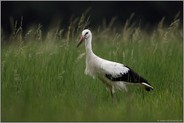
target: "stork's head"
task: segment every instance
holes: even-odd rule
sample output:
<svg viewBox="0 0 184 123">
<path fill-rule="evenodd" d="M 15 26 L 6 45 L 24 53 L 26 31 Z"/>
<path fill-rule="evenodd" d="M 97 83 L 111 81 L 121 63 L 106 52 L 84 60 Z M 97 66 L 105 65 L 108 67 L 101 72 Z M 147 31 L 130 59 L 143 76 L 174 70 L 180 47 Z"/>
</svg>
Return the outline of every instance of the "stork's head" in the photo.
<svg viewBox="0 0 184 123">
<path fill-rule="evenodd" d="M 77 45 L 78 48 L 82 42 L 88 40 L 91 36 L 91 31 L 88 29 L 86 29 L 82 31 L 82 34 L 79 41 Z"/>
</svg>

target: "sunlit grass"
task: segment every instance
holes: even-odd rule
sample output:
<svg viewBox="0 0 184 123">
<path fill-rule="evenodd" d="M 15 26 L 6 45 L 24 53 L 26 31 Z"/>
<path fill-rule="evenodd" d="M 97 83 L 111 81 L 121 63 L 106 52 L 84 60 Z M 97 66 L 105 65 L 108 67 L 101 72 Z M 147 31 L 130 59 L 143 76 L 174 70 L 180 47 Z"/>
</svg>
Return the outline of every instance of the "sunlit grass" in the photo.
<svg viewBox="0 0 184 123">
<path fill-rule="evenodd" d="M 160 25 L 150 34 L 139 28 L 129 25 L 127 20 L 124 28 L 113 31 L 112 25 L 96 29 L 92 29 L 93 37 L 93 48 L 95 53 L 101 57 L 106 59 L 123 63 L 132 68 L 147 79 L 154 87 L 154 91 L 148 93 L 140 88 L 134 87 L 129 88 L 128 92 L 124 92 L 117 91 L 115 104 L 112 104 L 110 94 L 106 90 L 103 84 L 98 80 L 84 75 L 85 63 L 85 56 L 81 54 L 85 53 L 84 45 L 76 49 L 76 42 L 85 24 L 84 15 L 77 20 L 75 20 L 66 34 L 56 31 L 52 30 L 52 32 L 48 33 L 47 38 L 43 41 L 41 34 L 41 29 L 38 25 L 36 33 L 27 33 L 26 37 L 22 35 L 20 28 L 15 35 L 9 38 L 15 42 L 2 45 L 1 75 L 2 81 L 2 107 L 2 121 L 148 121 L 169 120 L 182 121 L 183 98 L 182 95 L 182 48 L 183 34 L 178 24 L 178 20 L 174 20 L 172 24 L 168 27 L 164 27 Z M 75 29 L 74 25 L 76 25 L 81 28 Z M 77 32 L 74 33 L 73 29 Z"/>
</svg>

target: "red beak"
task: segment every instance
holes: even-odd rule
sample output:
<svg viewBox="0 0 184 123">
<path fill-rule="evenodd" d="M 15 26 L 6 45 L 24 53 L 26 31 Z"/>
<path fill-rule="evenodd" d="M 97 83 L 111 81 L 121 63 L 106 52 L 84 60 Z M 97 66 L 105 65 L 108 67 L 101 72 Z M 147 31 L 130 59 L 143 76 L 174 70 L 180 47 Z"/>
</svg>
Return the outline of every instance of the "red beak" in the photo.
<svg viewBox="0 0 184 123">
<path fill-rule="evenodd" d="M 84 40 L 85 39 L 84 36 L 81 36 L 79 41 L 77 45 L 78 48 Z"/>
</svg>

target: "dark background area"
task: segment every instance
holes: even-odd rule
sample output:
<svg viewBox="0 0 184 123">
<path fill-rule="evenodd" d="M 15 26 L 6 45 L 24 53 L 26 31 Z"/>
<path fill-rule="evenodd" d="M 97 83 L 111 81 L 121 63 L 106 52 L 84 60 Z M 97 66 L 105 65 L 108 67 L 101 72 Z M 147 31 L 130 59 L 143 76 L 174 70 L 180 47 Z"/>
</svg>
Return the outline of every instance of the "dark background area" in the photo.
<svg viewBox="0 0 184 123">
<path fill-rule="evenodd" d="M 142 24 L 153 26 L 158 23 L 165 15 L 165 24 L 170 24 L 173 20 L 177 13 L 180 12 L 180 17 L 182 25 L 183 23 L 183 1 L 170 1 L 166 2 L 152 1 L 154 2 L 146 1 L 141 2 L 139 1 L 106 1 L 108 2 L 102 1 L 57 1 L 53 2 L 49 1 L 42 1 L 38 2 L 34 1 L 30 2 L 26 1 L 11 1 L 13 2 L 5 1 L 1 1 L 1 27 L 6 34 L 11 33 L 10 22 L 10 17 L 13 17 L 14 20 L 20 21 L 21 16 L 23 16 L 23 29 L 25 29 L 32 24 L 37 24 L 39 23 L 43 25 L 44 30 L 47 30 L 49 26 L 54 18 L 58 18 L 62 20 L 63 27 L 68 26 L 71 16 L 77 17 L 82 15 L 89 7 L 90 9 L 87 15 L 90 16 L 90 26 L 97 27 L 102 24 L 102 20 L 105 19 L 108 24 L 113 17 L 117 17 L 116 23 L 120 23 L 123 24 L 130 17 L 131 13 L 136 13 L 132 21 L 137 21 L 141 20 Z"/>
</svg>

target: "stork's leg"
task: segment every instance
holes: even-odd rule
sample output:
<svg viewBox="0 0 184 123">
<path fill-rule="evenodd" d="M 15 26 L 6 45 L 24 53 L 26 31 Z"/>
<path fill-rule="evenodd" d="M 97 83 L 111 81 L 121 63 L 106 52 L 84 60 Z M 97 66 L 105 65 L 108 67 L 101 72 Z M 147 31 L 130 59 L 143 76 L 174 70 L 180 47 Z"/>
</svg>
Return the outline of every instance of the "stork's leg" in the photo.
<svg viewBox="0 0 184 123">
<path fill-rule="evenodd" d="M 106 86 L 110 91 L 112 99 L 112 103 L 114 103 L 114 98 L 113 87 L 105 81 L 103 79 L 99 78 Z"/>
<path fill-rule="evenodd" d="M 111 86 L 111 91 L 110 89 L 112 100 L 113 105 L 114 103 L 114 95 L 112 89 L 112 88 Z"/>
<path fill-rule="evenodd" d="M 112 103 L 114 103 L 114 96 L 113 87 L 111 85 L 107 84 L 106 84 L 108 88 L 110 91 L 110 92 L 112 99 Z"/>
</svg>

